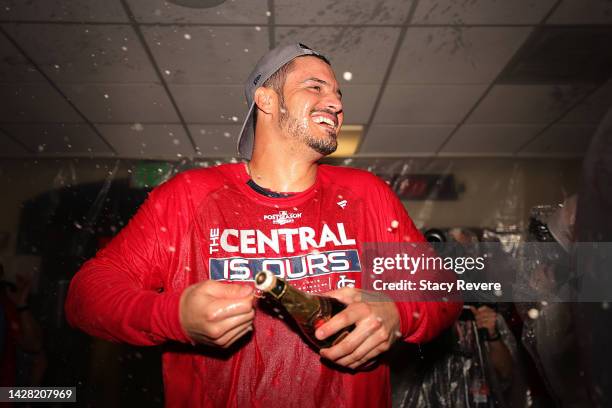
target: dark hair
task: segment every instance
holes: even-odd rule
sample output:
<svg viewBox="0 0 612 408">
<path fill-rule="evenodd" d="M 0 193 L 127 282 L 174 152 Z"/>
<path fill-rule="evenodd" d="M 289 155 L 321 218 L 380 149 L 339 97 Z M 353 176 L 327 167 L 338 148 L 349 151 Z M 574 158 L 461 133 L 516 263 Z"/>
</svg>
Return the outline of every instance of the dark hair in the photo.
<svg viewBox="0 0 612 408">
<path fill-rule="evenodd" d="M 318 58 L 323 61 L 331 67 L 331 62 L 325 57 L 321 55 L 301 55 L 295 58 L 284 65 L 280 68 L 267 79 L 261 86 L 272 89 L 278 94 L 281 102 L 283 101 L 283 90 L 286 80 L 287 76 L 291 70 L 294 62 L 297 58 L 306 57 L 306 56 Z M 258 110 L 256 106 L 253 113 L 254 117 L 253 126 L 255 126 L 257 121 L 257 116 Z"/>
</svg>

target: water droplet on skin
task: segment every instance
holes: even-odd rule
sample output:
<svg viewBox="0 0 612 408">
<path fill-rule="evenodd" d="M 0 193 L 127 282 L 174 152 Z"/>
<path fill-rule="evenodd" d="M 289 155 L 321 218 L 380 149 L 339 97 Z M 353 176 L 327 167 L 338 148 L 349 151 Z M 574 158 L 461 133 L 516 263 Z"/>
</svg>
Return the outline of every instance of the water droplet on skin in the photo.
<svg viewBox="0 0 612 408">
<path fill-rule="evenodd" d="M 351 72 L 347 71 L 343 73 L 343 76 L 344 80 L 349 81 L 353 80 L 352 79 L 353 75 Z"/>
<path fill-rule="evenodd" d="M 529 308 L 528 314 L 527 312 L 529 318 L 530 318 L 533 320 L 537 319 L 539 317 L 539 313 L 540 313 L 537 309 L 533 308 L 531 308 L 530 310 Z"/>
</svg>

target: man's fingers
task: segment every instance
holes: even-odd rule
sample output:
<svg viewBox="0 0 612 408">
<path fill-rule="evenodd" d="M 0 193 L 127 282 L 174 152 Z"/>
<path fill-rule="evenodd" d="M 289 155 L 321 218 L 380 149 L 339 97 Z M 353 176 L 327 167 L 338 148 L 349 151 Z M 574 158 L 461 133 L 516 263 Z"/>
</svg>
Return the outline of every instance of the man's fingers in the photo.
<svg viewBox="0 0 612 408">
<path fill-rule="evenodd" d="M 358 360 L 347 366 L 352 369 L 356 369 L 361 366 L 365 364 L 386 350 L 387 348 L 383 342 L 373 348 L 364 356 Z"/>
<path fill-rule="evenodd" d="M 219 298 L 233 299 L 246 297 L 253 294 L 253 287 L 241 284 L 234 284 L 218 282 L 213 280 L 209 280 L 204 283 L 203 287 L 206 294 Z"/>
<path fill-rule="evenodd" d="M 353 288 L 349 287 L 345 287 L 343 288 L 327 292 L 322 295 L 332 297 L 346 304 L 350 304 L 355 302 L 360 301 L 360 296 L 359 291 Z"/>
<path fill-rule="evenodd" d="M 228 318 L 222 321 L 213 324 L 207 327 L 203 327 L 203 331 L 205 332 L 207 336 L 214 340 L 219 339 L 224 336 L 229 332 L 233 330 L 237 327 L 241 326 L 245 324 L 252 324 L 254 318 L 255 312 L 251 310 L 250 312 Z M 202 323 L 205 325 L 207 323 Z"/>
<path fill-rule="evenodd" d="M 352 332 L 337 344 L 329 348 L 321 350 L 321 356 L 330 360 L 335 361 L 351 354 L 363 344 L 368 344 L 373 341 L 377 343 L 380 341 L 376 336 L 377 331 L 381 328 L 382 324 L 379 320 L 372 318 L 360 322 Z"/>
<path fill-rule="evenodd" d="M 251 296 L 240 299 L 219 299 L 212 302 L 208 305 L 204 314 L 204 319 L 208 321 L 215 322 L 224 320 L 234 316 L 242 315 L 251 311 L 254 310 Z"/>
<path fill-rule="evenodd" d="M 332 357 L 331 360 L 342 366 L 348 366 L 355 362 L 360 360 L 373 349 L 388 341 L 389 336 L 384 329 L 379 328 L 366 332 L 367 336 L 356 341 L 356 347 L 353 347 L 350 352 L 338 357 L 334 358 L 332 349 L 336 347 L 340 347 L 344 341 L 326 351 L 326 358 L 328 354 Z M 348 337 L 344 340 L 348 340 Z"/>
<path fill-rule="evenodd" d="M 251 326 L 249 326 L 241 332 L 234 336 L 235 337 L 231 340 L 222 347 L 227 348 L 229 347 L 234 343 L 244 336 L 253 331 L 253 327 Z"/>
<path fill-rule="evenodd" d="M 359 320 L 367 316 L 370 312 L 370 306 L 363 303 L 350 305 L 341 312 L 332 317 L 332 318 L 316 330 L 315 335 L 320 340 L 324 339 L 330 336 L 344 328 L 353 324 Z"/>
<path fill-rule="evenodd" d="M 222 347 L 227 347 L 237 340 L 243 335 L 247 333 L 248 331 L 252 330 L 252 321 L 248 321 L 236 327 L 235 327 L 228 331 L 222 336 L 219 338 L 214 340 L 214 343 Z"/>
</svg>

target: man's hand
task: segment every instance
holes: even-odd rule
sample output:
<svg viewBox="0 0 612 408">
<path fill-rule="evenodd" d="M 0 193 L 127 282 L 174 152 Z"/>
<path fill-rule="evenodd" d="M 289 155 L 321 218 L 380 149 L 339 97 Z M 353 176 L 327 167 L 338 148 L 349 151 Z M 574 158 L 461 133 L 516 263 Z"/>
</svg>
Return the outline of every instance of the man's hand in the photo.
<svg viewBox="0 0 612 408">
<path fill-rule="evenodd" d="M 489 307 L 485 306 L 479 307 L 477 310 L 474 306 L 470 306 L 470 308 L 475 317 L 476 325 L 478 329 L 483 328 L 487 329 L 489 336 L 493 337 L 497 334 L 496 321 L 497 314 L 494 310 Z"/>
<path fill-rule="evenodd" d="M 320 350 L 320 356 L 330 360 L 339 365 L 353 369 L 357 368 L 382 353 L 388 350 L 398 336 L 400 325 L 399 313 L 394 303 L 381 298 L 375 299 L 373 294 L 353 288 L 345 288 L 324 294 L 333 297 L 348 305 L 346 309 L 341 312 L 317 329 L 315 334 L 318 339 L 324 339 L 346 327 L 355 324 L 355 329 L 339 343 L 331 347 Z"/>
<path fill-rule="evenodd" d="M 253 288 L 238 284 L 227 284 L 209 280 L 187 287 L 181 296 L 179 310 L 180 322 L 187 335 L 196 342 L 226 348 L 253 329 L 252 325 L 255 313 L 253 305 Z"/>
</svg>

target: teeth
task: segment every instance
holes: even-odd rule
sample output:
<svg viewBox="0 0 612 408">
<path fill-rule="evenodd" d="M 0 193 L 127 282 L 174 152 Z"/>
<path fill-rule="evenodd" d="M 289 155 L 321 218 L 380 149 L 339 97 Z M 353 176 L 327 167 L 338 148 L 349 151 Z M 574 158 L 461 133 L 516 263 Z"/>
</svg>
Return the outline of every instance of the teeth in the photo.
<svg viewBox="0 0 612 408">
<path fill-rule="evenodd" d="M 313 117 L 313 121 L 317 123 L 324 123 L 332 127 L 335 127 L 335 125 L 334 121 L 326 117 L 320 116 L 315 116 L 317 117 Z"/>
</svg>

